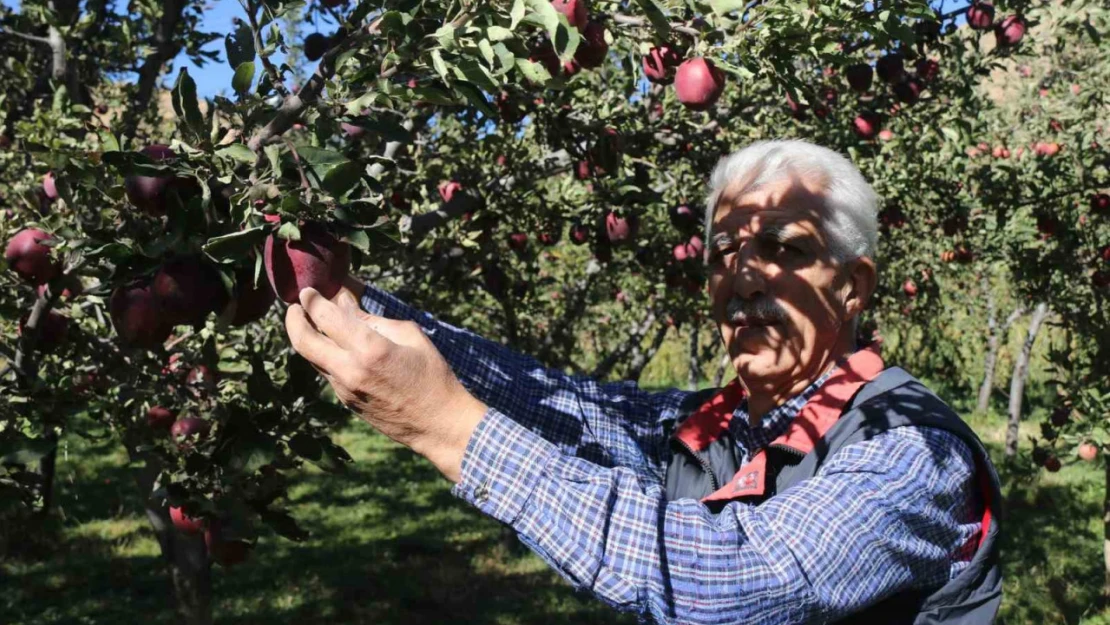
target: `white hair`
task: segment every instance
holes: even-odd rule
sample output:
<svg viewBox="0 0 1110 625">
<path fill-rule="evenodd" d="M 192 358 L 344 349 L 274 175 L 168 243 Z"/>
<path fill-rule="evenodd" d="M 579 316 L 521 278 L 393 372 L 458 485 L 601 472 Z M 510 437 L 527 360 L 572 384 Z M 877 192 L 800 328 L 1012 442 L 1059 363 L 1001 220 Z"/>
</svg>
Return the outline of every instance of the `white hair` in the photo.
<svg viewBox="0 0 1110 625">
<path fill-rule="evenodd" d="M 846 158 L 833 150 L 800 140 L 777 140 L 756 142 L 721 159 L 713 171 L 709 183 L 710 191 L 706 201 L 705 226 L 706 241 L 708 247 L 716 206 L 721 193 L 727 186 L 739 184 L 738 194 L 744 194 L 791 176 L 822 184 L 825 202 L 822 225 L 828 239 L 831 255 L 842 262 L 865 256 L 875 258 L 878 234 L 877 213 L 880 199 L 856 167 Z"/>
</svg>

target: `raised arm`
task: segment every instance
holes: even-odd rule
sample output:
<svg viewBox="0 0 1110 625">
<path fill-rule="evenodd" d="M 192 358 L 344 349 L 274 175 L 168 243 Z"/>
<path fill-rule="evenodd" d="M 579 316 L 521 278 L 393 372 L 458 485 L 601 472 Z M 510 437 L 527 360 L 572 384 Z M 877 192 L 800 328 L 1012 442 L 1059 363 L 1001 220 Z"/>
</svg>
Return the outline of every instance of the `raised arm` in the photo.
<svg viewBox="0 0 1110 625">
<path fill-rule="evenodd" d="M 356 295 L 362 309 L 375 316 L 416 322 L 442 355 L 467 390 L 484 403 L 506 415 L 570 455 L 577 455 L 604 466 L 634 466 L 648 468 L 661 475 L 666 446 L 662 422 L 673 417 L 686 392 L 674 390 L 653 393 L 643 390 L 633 381 L 602 383 L 586 376 L 574 376 L 544 365 L 534 358 L 517 352 L 465 329 L 445 323 L 373 285 L 365 285 L 350 277 L 344 287 L 349 294 Z"/>
</svg>

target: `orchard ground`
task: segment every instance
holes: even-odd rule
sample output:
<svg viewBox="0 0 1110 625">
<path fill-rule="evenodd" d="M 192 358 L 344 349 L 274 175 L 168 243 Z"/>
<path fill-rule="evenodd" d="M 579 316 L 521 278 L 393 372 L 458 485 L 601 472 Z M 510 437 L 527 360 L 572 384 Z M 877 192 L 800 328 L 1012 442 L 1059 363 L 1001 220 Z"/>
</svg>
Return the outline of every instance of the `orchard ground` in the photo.
<svg viewBox="0 0 1110 625">
<path fill-rule="evenodd" d="M 346 475 L 328 475 L 311 467 L 291 475 L 290 503 L 312 538 L 299 544 L 269 534 L 247 563 L 231 569 L 213 568 L 215 611 L 218 623 L 372 623 L 376 625 L 457 622 L 501 624 L 634 623 L 631 617 L 616 614 L 585 595 L 579 595 L 498 525 L 457 501 L 431 465 L 353 420 L 336 438 L 356 460 Z M 157 543 L 143 516 L 125 457 L 111 441 L 93 442 L 71 434 L 63 442 L 58 474 L 59 506 L 65 518 L 21 554 L 9 554 L 0 565 L 0 622 L 12 625 L 140 622 L 154 624 L 173 622 L 164 604 L 169 590 Z M 987 442 L 1003 474 L 1008 510 L 1004 551 L 1006 589 L 998 624 L 1110 623 L 1110 611 L 1098 605 L 1102 579 L 1100 510 L 1101 467 L 1069 459 L 1059 473 L 1026 474 L 1002 462 L 1005 418 L 1000 412 L 970 416 L 975 397 L 939 389 Z M 1031 413 L 1022 425 L 1023 446 L 1049 409 L 1044 387 L 1036 385 L 1029 398 Z"/>
</svg>

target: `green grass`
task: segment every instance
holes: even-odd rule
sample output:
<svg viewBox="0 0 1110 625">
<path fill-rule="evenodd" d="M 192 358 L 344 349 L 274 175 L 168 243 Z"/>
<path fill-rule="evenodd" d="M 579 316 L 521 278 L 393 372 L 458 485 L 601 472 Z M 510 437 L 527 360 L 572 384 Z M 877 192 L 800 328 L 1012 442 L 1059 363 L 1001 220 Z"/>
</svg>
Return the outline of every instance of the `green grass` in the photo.
<svg viewBox="0 0 1110 625">
<path fill-rule="evenodd" d="M 346 475 L 327 475 L 310 468 L 293 477 L 290 506 L 313 538 L 300 544 L 266 535 L 247 564 L 230 570 L 214 568 L 215 611 L 219 623 L 372 623 L 376 625 L 436 623 L 633 623 L 573 590 L 497 525 L 456 500 L 430 465 L 358 424 L 337 436 L 357 462 Z M 0 565 L 0 623 L 15 625 L 71 623 L 170 623 L 169 584 L 152 535 L 139 510 L 135 489 L 121 453 L 106 445 L 69 437 L 59 458 L 58 501 L 62 517 L 22 539 L 19 556 L 9 555 Z M 1003 467 L 1008 507 L 1004 553 L 1006 584 L 1000 623 L 1110 623 L 1110 613 L 1100 609 L 1099 595 L 1102 582 L 1102 467 L 1072 462 L 1056 475 L 1038 474 L 1026 481 Z M 1000 460 L 1002 417 L 977 417 L 970 420 Z"/>
</svg>

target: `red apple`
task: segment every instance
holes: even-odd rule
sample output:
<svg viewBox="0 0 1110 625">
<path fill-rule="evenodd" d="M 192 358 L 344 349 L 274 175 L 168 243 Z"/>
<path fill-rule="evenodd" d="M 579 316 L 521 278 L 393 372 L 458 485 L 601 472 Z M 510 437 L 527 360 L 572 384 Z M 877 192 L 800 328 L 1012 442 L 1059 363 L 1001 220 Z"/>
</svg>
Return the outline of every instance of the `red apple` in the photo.
<svg viewBox="0 0 1110 625">
<path fill-rule="evenodd" d="M 1033 149 L 1036 154 L 1043 156 L 1048 156 L 1050 157 L 1056 155 L 1061 149 L 1060 144 L 1053 142 L 1038 142 L 1034 144 Z"/>
<path fill-rule="evenodd" d="M 251 546 L 249 542 L 228 537 L 220 521 L 214 519 L 205 533 L 205 541 L 211 561 L 227 568 L 243 562 L 249 557 Z"/>
<path fill-rule="evenodd" d="M 441 183 L 438 187 L 438 191 L 444 203 L 450 202 L 454 196 L 456 192 L 460 191 L 463 187 L 461 183 L 454 180 L 449 180 Z"/>
<path fill-rule="evenodd" d="M 793 118 L 799 120 L 803 120 L 807 117 L 808 105 L 799 103 L 794 100 L 788 92 L 786 96 L 787 103 Z"/>
<path fill-rule="evenodd" d="M 704 246 L 700 237 L 695 235 L 686 242 L 675 245 L 673 249 L 673 255 L 676 260 L 681 261 L 691 260 L 692 261 L 701 259 L 704 250 Z"/>
<path fill-rule="evenodd" d="M 1003 47 L 1007 47 L 1017 45 L 1024 37 L 1026 30 L 1026 26 L 1023 20 L 1017 15 L 1012 15 L 1007 17 L 995 27 L 995 35 L 998 46 Z"/>
<path fill-rule="evenodd" d="M 560 75 L 561 63 L 557 53 L 549 41 L 543 40 L 532 49 L 529 59 L 533 62 L 541 64 L 553 78 Z"/>
<path fill-rule="evenodd" d="M 67 337 L 69 322 L 68 318 L 54 311 L 48 311 L 40 318 L 38 330 L 38 345 L 41 351 L 47 351 L 64 343 Z M 17 330 L 18 334 L 22 336 L 26 323 L 31 313 L 26 313 L 20 318 Z"/>
<path fill-rule="evenodd" d="M 1110 214 L 1110 194 L 1104 193 L 1098 193 L 1090 197 L 1090 210 L 1095 213 L 1102 214 Z"/>
<path fill-rule="evenodd" d="M 704 111 L 710 108 L 715 104 L 724 88 L 724 73 L 720 70 L 708 59 L 700 57 L 686 60 L 678 67 L 675 78 L 675 90 L 678 100 L 690 110 L 699 111 Z"/>
<path fill-rule="evenodd" d="M 568 23 L 572 26 L 580 30 L 586 27 L 588 18 L 588 11 L 585 0 L 552 0 L 551 5 L 559 12 L 566 16 Z"/>
<path fill-rule="evenodd" d="M 155 176 L 133 175 L 127 177 L 124 182 L 126 195 L 132 204 L 148 214 L 157 216 L 165 213 L 167 195 L 170 190 L 184 183 L 172 176 Z M 175 159 L 176 155 L 167 145 L 155 144 L 143 148 L 140 152 L 154 161 L 163 161 Z"/>
<path fill-rule="evenodd" d="M 880 140 L 885 142 L 890 141 L 894 139 L 894 134 L 891 130 L 887 129 L 883 129 L 877 135 Z"/>
<path fill-rule="evenodd" d="M 1037 229 L 1046 237 L 1053 236 L 1056 232 L 1058 224 L 1057 220 L 1053 216 L 1042 214 L 1036 217 Z"/>
<path fill-rule="evenodd" d="M 576 245 L 582 245 L 588 242 L 590 237 L 590 230 L 586 225 L 580 224 L 575 224 L 571 227 L 570 234 L 572 242 Z"/>
<path fill-rule="evenodd" d="M 1078 456 L 1083 460 L 1089 462 L 1095 461 L 1098 455 L 1099 449 L 1096 445 L 1090 442 L 1083 442 L 1078 449 Z"/>
<path fill-rule="evenodd" d="M 308 286 L 314 288 L 329 300 L 339 291 L 351 265 L 349 245 L 336 239 L 319 223 L 308 222 L 300 228 L 301 237 L 299 241 L 285 240 L 272 235 L 265 241 L 264 258 L 267 274 L 276 294 L 284 301 L 291 304 L 299 301 L 299 292 Z"/>
<path fill-rule="evenodd" d="M 514 250 L 519 252 L 524 250 L 527 246 L 528 240 L 528 234 L 524 232 L 514 232 L 509 235 L 509 247 Z"/>
<path fill-rule="evenodd" d="M 892 53 L 882 56 L 876 63 L 875 71 L 879 78 L 885 82 L 890 83 L 895 83 L 901 80 L 905 73 L 903 56 L 898 53 Z"/>
<path fill-rule="evenodd" d="M 53 172 L 49 172 L 42 178 L 42 189 L 45 196 L 49 201 L 57 200 L 59 196 L 57 189 L 55 177 Z"/>
<path fill-rule="evenodd" d="M 922 82 L 918 79 L 914 77 L 905 79 L 893 86 L 893 92 L 897 99 L 902 102 L 908 104 L 913 104 L 918 100 L 924 87 Z"/>
<path fill-rule="evenodd" d="M 276 298 L 273 288 L 265 279 L 260 279 L 256 282 L 254 278 L 254 262 L 239 267 L 236 273 L 236 291 L 228 306 L 233 306 L 234 310 L 230 312 L 229 324 L 234 327 L 245 325 L 258 320 L 265 316 L 272 306 Z"/>
<path fill-rule="evenodd" d="M 1061 461 L 1054 455 L 1049 455 L 1045 460 L 1043 464 L 1044 468 L 1048 471 L 1053 473 L 1058 472 L 1061 468 Z"/>
<path fill-rule="evenodd" d="M 873 78 L 873 69 L 869 64 L 863 63 L 852 65 L 846 68 L 845 75 L 850 86 L 853 90 L 861 93 L 867 91 L 871 86 Z"/>
<path fill-rule="evenodd" d="M 623 217 L 612 211 L 605 215 L 604 222 L 604 226 L 608 241 L 613 244 L 620 244 L 629 242 L 634 238 L 636 231 L 637 221 L 634 216 Z"/>
<path fill-rule="evenodd" d="M 51 247 L 42 243 L 54 239 L 51 235 L 39 229 L 32 228 L 19 231 L 9 242 L 5 251 L 5 259 L 12 270 L 24 280 L 37 285 L 48 282 L 58 275 L 60 271 L 59 265 L 52 260 L 51 253 Z"/>
<path fill-rule="evenodd" d="M 699 215 L 693 208 L 685 204 L 673 205 L 668 212 L 669 219 L 675 228 L 683 232 L 688 232 L 696 229 L 699 225 Z"/>
<path fill-rule="evenodd" d="M 199 256 L 184 256 L 174 258 L 164 263 L 152 280 L 152 292 L 159 300 L 170 325 L 187 324 L 197 326 L 202 324 L 209 313 L 222 311 L 227 306 L 228 296 L 218 270 Z"/>
<path fill-rule="evenodd" d="M 676 69 L 682 60 L 678 53 L 668 43 L 651 48 L 642 60 L 642 67 L 647 80 L 659 84 L 671 84 L 674 79 Z"/>
<path fill-rule="evenodd" d="M 187 534 L 200 534 L 204 529 L 204 519 L 189 516 L 179 507 L 171 506 L 169 509 L 170 516 L 172 523 L 177 530 Z"/>
<path fill-rule="evenodd" d="M 582 68 L 590 69 L 600 66 L 604 61 L 608 52 L 608 44 L 605 39 L 605 28 L 600 22 L 590 21 L 586 26 L 582 34 L 582 38 L 573 58 Z"/>
<path fill-rule="evenodd" d="M 979 30 L 986 30 L 990 29 L 993 23 L 994 19 L 995 10 L 992 4 L 984 2 L 974 2 L 967 12 L 967 22 L 972 29 Z"/>
<path fill-rule="evenodd" d="M 209 434 L 211 427 L 209 422 L 199 418 L 193 417 L 187 417 L 182 419 L 178 419 L 171 427 L 171 438 L 177 445 L 179 449 L 186 449 L 191 448 L 195 441 L 200 441 L 205 439 Z"/>
<path fill-rule="evenodd" d="M 881 118 L 877 113 L 867 111 L 859 114 L 853 121 L 853 130 L 859 137 L 866 140 L 870 140 L 875 138 L 880 130 Z"/>
<path fill-rule="evenodd" d="M 350 138 L 355 140 L 360 139 L 368 132 L 363 126 L 346 122 L 342 122 L 340 125 L 341 130 Z"/>
<path fill-rule="evenodd" d="M 173 412 L 166 408 L 161 406 L 154 406 L 149 408 L 146 414 L 146 421 L 149 428 L 153 430 L 169 432 L 176 420 L 176 416 Z"/>
<path fill-rule="evenodd" d="M 908 297 L 913 298 L 918 294 L 918 288 L 916 284 L 913 280 L 906 280 L 902 287 L 903 291 Z"/>
<path fill-rule="evenodd" d="M 1102 247 L 1099 253 L 1099 257 L 1103 262 L 1110 263 L 1110 245 Z"/>
<path fill-rule="evenodd" d="M 559 223 L 550 223 L 545 225 L 538 235 L 541 244 L 548 247 L 556 245 L 561 239 L 562 231 Z"/>
<path fill-rule="evenodd" d="M 162 308 L 160 300 L 154 294 L 150 286 L 138 283 L 118 288 L 112 293 L 109 304 L 110 314 L 114 328 L 124 344 L 130 346 L 151 349 L 163 344 L 172 332 L 173 327 Z"/>
<path fill-rule="evenodd" d="M 1092 287 L 1099 289 L 1103 289 L 1110 286 L 1110 271 L 1099 270 L 1093 273 L 1091 277 Z"/>
<path fill-rule="evenodd" d="M 303 45 L 304 56 L 310 61 L 317 61 L 324 55 L 329 47 L 329 41 L 328 37 L 320 33 L 312 33 L 305 38 Z"/>
<path fill-rule="evenodd" d="M 922 58 L 917 61 L 915 71 L 918 78 L 925 82 L 932 82 L 938 77 L 940 68 L 939 63 L 935 60 L 926 58 Z"/>
</svg>

